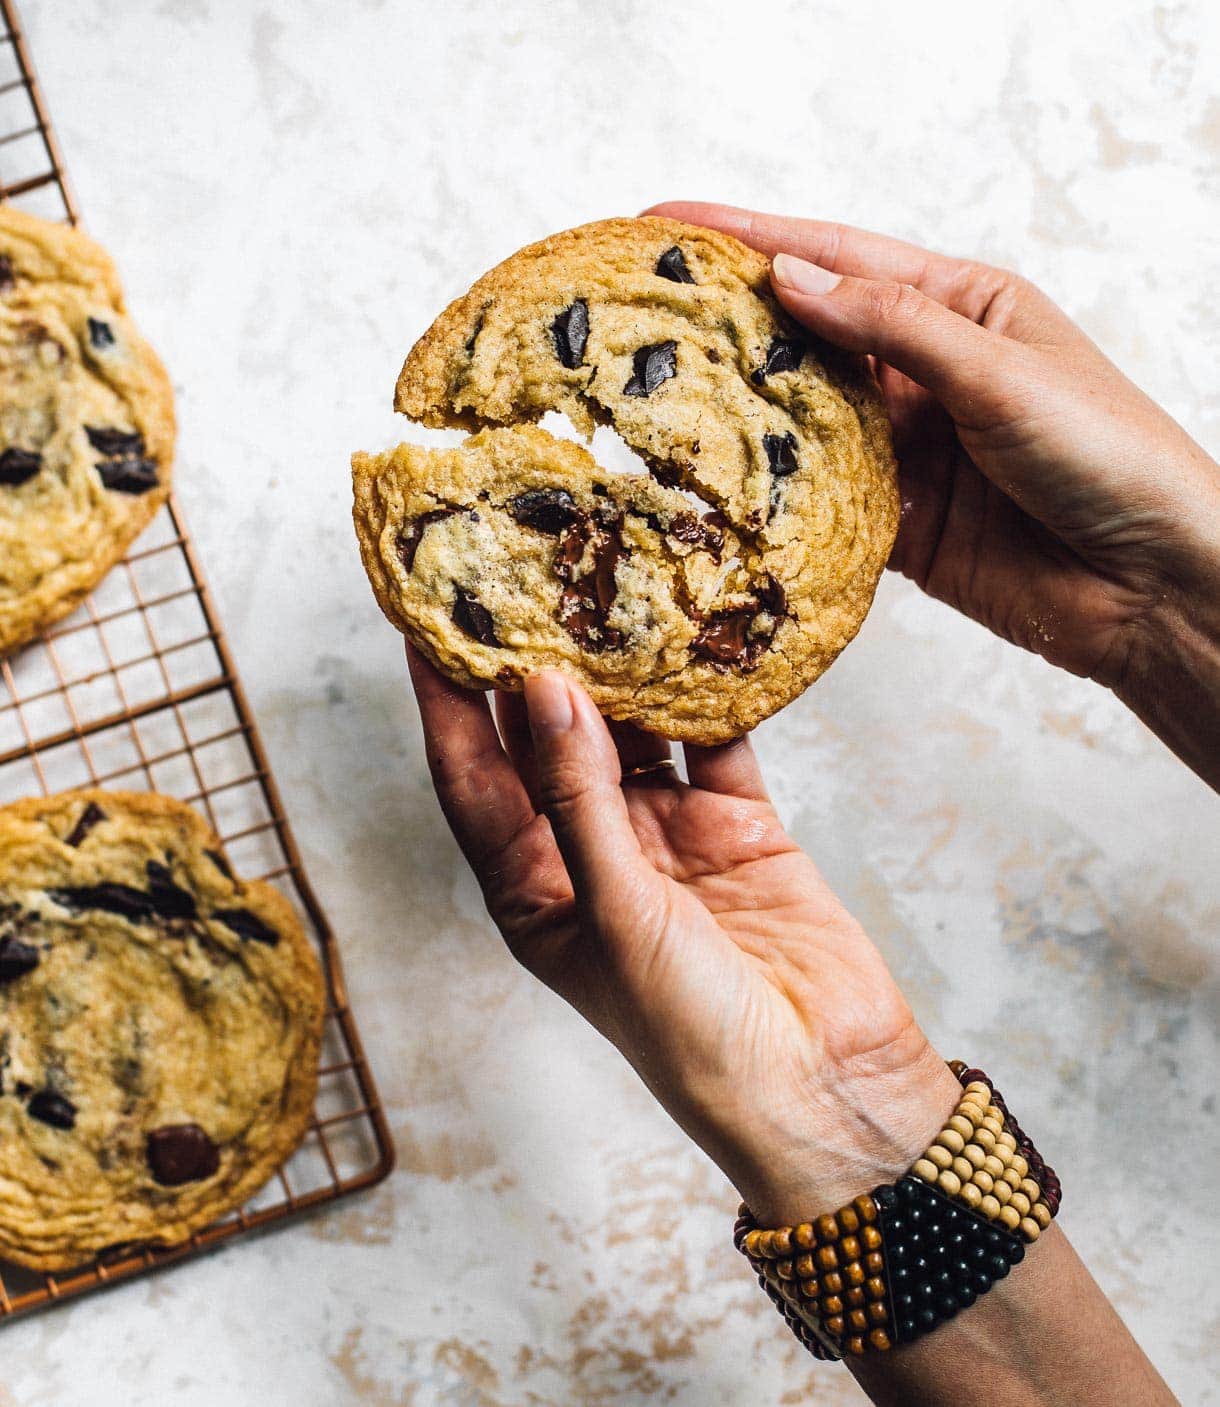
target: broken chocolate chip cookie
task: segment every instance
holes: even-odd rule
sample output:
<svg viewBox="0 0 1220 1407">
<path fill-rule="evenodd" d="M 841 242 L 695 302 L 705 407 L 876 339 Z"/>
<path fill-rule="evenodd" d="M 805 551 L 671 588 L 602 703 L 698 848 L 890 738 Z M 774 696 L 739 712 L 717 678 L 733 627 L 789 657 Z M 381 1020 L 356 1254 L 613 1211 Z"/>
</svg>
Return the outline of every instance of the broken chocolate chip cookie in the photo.
<svg viewBox="0 0 1220 1407">
<path fill-rule="evenodd" d="M 117 275 L 106 253 L 79 231 L 5 207 L 0 207 L 0 655 L 28 642 L 39 630 L 69 613 L 117 561 L 168 495 L 174 438 L 173 398 L 164 368 L 128 320 Z"/>
<path fill-rule="evenodd" d="M 289 903 L 270 885 L 235 878 L 203 818 L 177 800 L 155 795 L 94 790 L 24 801 L 0 809 L 0 1258 L 45 1271 L 72 1268 L 119 1244 L 174 1245 L 247 1200 L 297 1147 L 312 1113 L 324 1002 L 323 979 L 314 953 Z"/>
<path fill-rule="evenodd" d="M 478 431 L 455 450 L 402 446 L 387 454 L 354 456 L 355 524 L 365 566 L 383 610 L 440 668 L 465 685 L 512 687 L 543 666 L 563 667 L 583 682 L 603 712 L 674 738 L 710 745 L 738 736 L 792 700 L 833 661 L 866 616 L 898 525 L 898 492 L 888 422 L 877 386 L 863 361 L 819 343 L 787 318 L 769 290 L 767 259 L 727 236 L 667 219 L 600 221 L 527 247 L 487 274 L 442 314 L 409 354 L 398 381 L 395 407 L 425 425 Z M 533 425 L 547 412 L 564 413 L 582 435 L 613 426 L 648 472 L 623 475 L 602 469 L 582 447 Z"/>
</svg>

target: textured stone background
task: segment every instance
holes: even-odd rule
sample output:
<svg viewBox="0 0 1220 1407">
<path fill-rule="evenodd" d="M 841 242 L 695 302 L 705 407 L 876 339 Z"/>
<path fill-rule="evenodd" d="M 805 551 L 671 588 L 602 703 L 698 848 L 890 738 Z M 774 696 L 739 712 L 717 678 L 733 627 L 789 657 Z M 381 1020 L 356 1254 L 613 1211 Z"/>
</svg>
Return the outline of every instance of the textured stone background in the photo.
<svg viewBox="0 0 1220 1407">
<path fill-rule="evenodd" d="M 349 525 L 346 456 L 404 432 L 387 408 L 400 357 L 442 304 L 497 258 L 545 232 L 671 196 L 697 195 L 842 218 L 1020 267 L 1060 299 L 1121 364 L 1215 450 L 1219 447 L 1220 9 L 1210 4 L 1028 0 L 1020 6 L 786 0 L 697 4 L 366 0 L 28 0 L 27 24 L 89 225 L 119 256 L 135 311 L 173 370 L 182 409 L 180 488 L 313 874 L 343 942 L 354 1001 L 389 1105 L 401 1168 L 379 1191 L 332 1214 L 1 1332 L 0 1404 L 278 1404 L 549 1405 L 858 1402 L 847 1373 L 803 1359 L 730 1251 L 731 1189 L 652 1104 L 615 1054 L 503 955 L 431 799 L 396 635 L 380 619 L 360 570 Z M 1107 696 L 1016 652 L 891 579 L 855 648 L 758 740 L 785 817 L 883 947 L 941 1048 L 985 1063 L 1063 1173 L 1064 1224 L 1176 1389 L 1190 1403 L 1220 1402 L 1216 1365 L 1216 938 L 1220 913 L 1216 802 Z"/>
</svg>

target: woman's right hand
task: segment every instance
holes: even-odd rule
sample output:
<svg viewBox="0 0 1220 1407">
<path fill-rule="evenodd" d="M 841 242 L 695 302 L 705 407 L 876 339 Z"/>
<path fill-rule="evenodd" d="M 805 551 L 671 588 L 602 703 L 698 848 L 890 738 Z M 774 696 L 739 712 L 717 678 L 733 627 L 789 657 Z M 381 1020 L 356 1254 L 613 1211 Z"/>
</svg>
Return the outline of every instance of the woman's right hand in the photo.
<svg viewBox="0 0 1220 1407">
<path fill-rule="evenodd" d="M 792 316 L 829 343 L 873 356 L 894 425 L 901 472 L 903 518 L 891 565 L 1000 636 L 1112 689 L 1202 776 L 1220 788 L 1220 469 L 1183 429 L 1127 379 L 1053 302 L 1023 278 L 987 265 L 941 256 L 888 238 L 830 223 L 765 215 L 718 205 L 685 202 L 660 205 L 648 212 L 720 229 L 772 256 L 774 292 Z"/>
</svg>

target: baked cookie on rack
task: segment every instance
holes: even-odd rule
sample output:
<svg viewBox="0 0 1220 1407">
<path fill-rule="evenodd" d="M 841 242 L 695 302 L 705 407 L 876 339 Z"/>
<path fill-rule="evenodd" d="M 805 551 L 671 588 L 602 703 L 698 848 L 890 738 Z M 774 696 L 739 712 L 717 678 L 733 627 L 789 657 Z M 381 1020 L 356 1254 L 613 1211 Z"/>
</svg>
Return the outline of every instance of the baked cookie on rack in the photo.
<svg viewBox="0 0 1220 1407">
<path fill-rule="evenodd" d="M 267 883 L 243 881 L 233 874 L 210 827 L 188 806 L 166 796 L 93 790 L 22 801 L 0 809 L 0 1257 L 38 1270 L 61 1270 L 84 1263 L 111 1247 L 138 1244 L 174 1245 L 247 1200 L 297 1147 L 312 1115 L 324 1005 L 324 984 L 316 956 L 288 901 Z"/>
<path fill-rule="evenodd" d="M 0 655 L 30 640 L 42 628 L 69 613 L 119 559 L 169 494 L 175 428 L 171 385 L 161 363 L 129 321 L 116 271 L 106 252 L 79 231 L 0 205 Z"/>
<path fill-rule="evenodd" d="M 400 447 L 389 454 L 354 456 L 355 524 L 366 568 L 383 611 L 442 669 L 462 684 L 514 688 L 541 666 L 558 666 L 579 677 L 603 712 L 677 739 L 710 745 L 740 735 L 796 697 L 855 635 L 867 612 L 898 527 L 898 497 L 888 421 L 876 384 L 863 361 L 818 343 L 788 319 L 770 292 L 767 259 L 730 237 L 668 219 L 602 220 L 525 248 L 486 275 L 443 313 L 410 352 L 398 381 L 395 406 L 424 425 L 482 431 L 453 450 Z M 582 434 L 610 425 L 647 465 L 647 475 L 602 471 L 584 449 L 531 424 L 552 410 L 564 413 Z"/>
</svg>

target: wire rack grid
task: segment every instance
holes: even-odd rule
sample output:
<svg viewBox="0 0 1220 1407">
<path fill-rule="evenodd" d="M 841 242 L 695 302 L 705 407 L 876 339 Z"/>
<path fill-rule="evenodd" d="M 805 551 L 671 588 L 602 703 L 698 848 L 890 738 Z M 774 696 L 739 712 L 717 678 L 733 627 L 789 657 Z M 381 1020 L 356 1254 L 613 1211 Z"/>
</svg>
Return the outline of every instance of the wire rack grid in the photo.
<svg viewBox="0 0 1220 1407">
<path fill-rule="evenodd" d="M 334 937 L 305 875 L 261 742 L 178 507 L 172 498 L 128 554 L 75 613 L 11 658 L 0 660 L 0 803 L 80 786 L 150 789 L 176 796 L 200 809 L 215 828 L 236 871 L 273 882 L 295 903 L 318 950 L 328 981 L 328 1003 L 314 1116 L 301 1148 L 249 1204 L 172 1250 L 126 1250 L 69 1274 L 37 1274 L 0 1261 L 0 1322 L 195 1255 L 220 1243 L 371 1186 L 392 1171 L 393 1150 L 384 1114 L 347 999 Z M 0 0 L 0 198 L 46 218 L 78 223 L 78 213 L 12 0 Z"/>
</svg>

